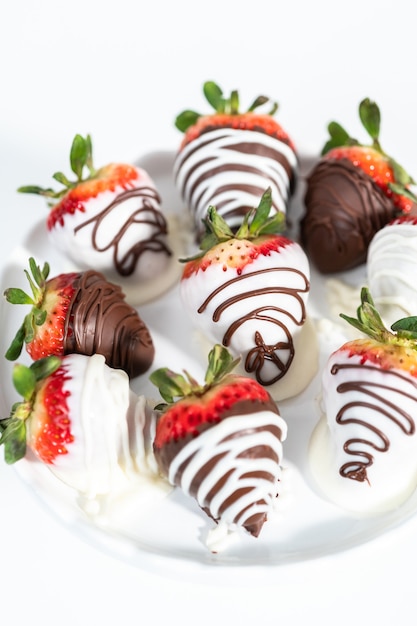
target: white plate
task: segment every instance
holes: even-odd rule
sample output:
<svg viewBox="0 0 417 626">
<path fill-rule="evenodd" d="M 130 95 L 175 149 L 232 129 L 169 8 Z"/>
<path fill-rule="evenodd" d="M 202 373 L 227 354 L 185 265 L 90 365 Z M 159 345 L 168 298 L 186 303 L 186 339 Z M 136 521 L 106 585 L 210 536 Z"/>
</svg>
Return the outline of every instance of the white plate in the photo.
<svg viewBox="0 0 417 626">
<path fill-rule="evenodd" d="M 14 467 L 30 488 L 60 520 L 89 542 L 135 564 L 174 574 L 179 562 L 186 568 L 221 566 L 227 570 L 229 566 L 286 566 L 334 555 L 376 540 L 414 517 L 417 505 L 417 497 L 413 496 L 400 508 L 388 514 L 362 519 L 358 519 L 324 500 L 317 491 L 310 478 L 307 462 L 307 447 L 311 432 L 318 419 L 316 399 L 320 386 L 320 371 L 309 387 L 297 397 L 280 403 L 280 412 L 288 424 L 289 432 L 284 447 L 285 463 L 281 509 L 264 526 L 258 539 L 246 535 L 224 552 L 214 555 L 208 551 L 203 541 L 205 534 L 212 525 L 194 502 L 190 502 L 177 491 L 166 494 L 158 493 L 149 501 L 140 493 L 121 500 L 114 512 L 105 522 L 92 522 L 78 505 L 75 494 L 61 483 L 41 464 L 32 460 L 22 460 Z M 148 326 L 154 339 L 156 355 L 153 367 L 168 366 L 175 370 L 186 368 L 199 377 L 205 369 L 206 357 L 183 311 L 176 286 L 156 301 L 139 307 L 140 314 Z M 27 287 L 23 271 L 31 255 L 41 264 L 47 260 L 51 266 L 51 276 L 69 269 L 68 264 L 48 243 L 44 221 L 32 227 L 4 270 L 1 283 L 2 289 L 11 286 Z M 321 348 L 320 363 L 321 368 L 330 352 L 345 340 L 343 326 L 335 325 L 336 317 L 329 307 L 329 283 L 312 269 L 309 312 L 317 323 Z M 181 204 L 172 179 L 173 154 L 169 152 L 148 154 L 138 162 L 154 179 L 163 199 L 163 207 L 167 213 L 180 211 Z M 0 350 L 4 353 L 22 318 L 21 310 L 2 301 Z M 11 364 L 4 359 L 1 364 L 2 376 L 0 395 L 3 416 L 17 398 L 11 384 Z M 302 209 L 303 181 L 301 180 L 289 215 L 294 227 L 292 236 L 296 237 L 298 219 Z M 154 398 L 158 394 L 145 375 L 134 380 L 131 387 L 136 391 Z M 365 267 L 338 277 L 356 288 L 361 286 L 365 279 Z M 311 160 L 301 159 L 301 172 L 305 174 L 311 165 Z M 323 319 L 330 319 L 329 323 L 323 328 Z"/>
</svg>

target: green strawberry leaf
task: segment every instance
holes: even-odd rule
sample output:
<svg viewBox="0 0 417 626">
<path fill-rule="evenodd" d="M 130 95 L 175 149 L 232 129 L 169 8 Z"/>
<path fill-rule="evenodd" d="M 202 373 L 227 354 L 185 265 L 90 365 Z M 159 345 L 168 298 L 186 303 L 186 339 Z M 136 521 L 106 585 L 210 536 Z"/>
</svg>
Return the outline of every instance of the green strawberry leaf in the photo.
<svg viewBox="0 0 417 626">
<path fill-rule="evenodd" d="M 33 305 L 35 304 L 32 298 L 21 289 L 19 288 L 8 288 L 4 291 L 4 295 L 7 301 L 12 304 L 18 304 Z"/>
<path fill-rule="evenodd" d="M 217 384 L 227 374 L 233 371 L 239 362 L 241 358 L 234 359 L 228 350 L 222 344 L 216 344 L 209 353 L 208 358 L 208 365 L 205 377 L 206 386 L 211 386 Z"/>
<path fill-rule="evenodd" d="M 378 341 L 385 342 L 391 339 L 393 336 L 385 326 L 380 315 L 375 306 L 369 290 L 366 286 L 361 289 L 361 303 L 357 310 L 357 318 L 354 318 L 341 313 L 340 317 L 346 321 L 351 325 L 364 334 Z"/>
<path fill-rule="evenodd" d="M 8 349 L 5 354 L 5 358 L 10 361 L 15 361 L 20 355 L 22 351 L 26 335 L 25 330 L 25 325 L 24 322 L 18 330 Z"/>
<path fill-rule="evenodd" d="M 23 458 L 26 453 L 26 426 L 24 421 L 18 418 L 12 417 L 0 421 L 0 429 L 2 432 L 0 439 L 0 445 L 4 444 L 4 456 L 6 464 L 12 464 Z"/>
<path fill-rule="evenodd" d="M 417 340 L 417 316 L 410 316 L 412 317 L 403 318 L 397 321 L 390 326 L 392 330 L 397 333 L 397 336 L 406 338 L 414 340 Z"/>
<path fill-rule="evenodd" d="M 74 138 L 71 148 L 70 155 L 70 162 L 72 171 L 76 174 L 78 182 L 82 180 L 82 173 L 87 160 L 87 148 L 86 141 L 80 134 L 76 134 Z"/>
<path fill-rule="evenodd" d="M 22 396 L 25 401 L 29 401 L 32 397 L 34 393 L 35 389 L 36 382 L 36 378 L 35 374 L 31 368 L 21 364 L 15 364 L 13 369 L 12 378 L 14 386 L 17 392 Z"/>
<path fill-rule="evenodd" d="M 380 110 L 377 104 L 369 99 L 370 98 L 366 98 L 360 102 L 359 107 L 359 116 L 363 126 L 374 142 L 378 142 L 380 130 L 381 119 Z"/>
<path fill-rule="evenodd" d="M 46 378 L 56 371 L 60 367 L 62 363 L 62 358 L 54 355 L 50 355 L 52 356 L 45 357 L 33 362 L 30 367 L 34 375 L 37 382 Z"/>
<path fill-rule="evenodd" d="M 216 112 L 221 113 L 225 112 L 226 108 L 226 101 L 224 97 L 221 89 L 215 82 L 211 81 L 206 81 L 203 86 L 203 92 L 209 104 L 213 107 Z"/>
<path fill-rule="evenodd" d="M 182 375 L 174 372 L 168 368 L 161 368 L 156 370 L 150 375 L 149 380 L 157 387 L 162 398 L 169 404 L 173 404 L 176 399 L 184 397 L 192 392 L 192 387 L 188 379 Z"/>
<path fill-rule="evenodd" d="M 185 110 L 177 116 L 175 121 L 175 125 L 177 129 L 183 132 L 187 131 L 189 127 L 193 126 L 201 116 L 200 114 L 192 110 Z"/>
<path fill-rule="evenodd" d="M 65 175 L 61 172 L 55 172 L 52 177 L 58 182 L 59 182 L 65 186 L 66 187 L 71 187 L 71 183 Z"/>
</svg>

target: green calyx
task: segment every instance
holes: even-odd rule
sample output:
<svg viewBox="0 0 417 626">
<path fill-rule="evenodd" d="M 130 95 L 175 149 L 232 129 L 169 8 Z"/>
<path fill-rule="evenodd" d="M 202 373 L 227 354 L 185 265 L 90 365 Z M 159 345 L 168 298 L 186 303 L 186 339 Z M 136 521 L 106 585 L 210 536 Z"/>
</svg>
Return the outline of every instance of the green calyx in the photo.
<svg viewBox="0 0 417 626">
<path fill-rule="evenodd" d="M 417 350 L 417 316 L 413 316 L 400 319 L 391 325 L 391 331 L 386 328 L 382 319 L 376 308 L 368 287 L 361 288 L 361 304 L 357 310 L 357 318 L 350 317 L 343 314 L 339 315 L 347 322 L 364 334 L 381 343 L 402 344 L 406 343 L 410 347 Z"/>
<path fill-rule="evenodd" d="M 45 321 L 47 313 L 42 307 L 45 291 L 46 282 L 49 275 L 50 268 L 48 263 L 45 263 L 42 270 L 36 263 L 32 256 L 29 260 L 30 271 L 24 270 L 31 288 L 32 296 L 29 295 L 20 288 L 9 288 L 4 291 L 4 295 L 7 301 L 12 304 L 23 304 L 32 306 L 31 311 L 26 315 L 22 324 L 16 334 L 5 355 L 6 359 L 13 361 L 17 359 L 21 353 L 24 342 L 29 343 L 33 340 L 36 326 L 41 326 Z"/>
<path fill-rule="evenodd" d="M 174 372 L 168 368 L 161 368 L 155 371 L 150 375 L 149 379 L 159 390 L 160 395 L 165 401 L 165 403 L 158 404 L 155 409 L 163 412 L 177 401 L 189 396 L 202 396 L 212 387 L 219 384 L 226 375 L 232 372 L 239 362 L 240 358 L 234 359 L 228 350 L 220 344 L 216 344 L 209 353 L 208 358 L 208 364 L 203 385 L 201 385 L 186 371 L 179 373 Z"/>
<path fill-rule="evenodd" d="M 215 112 L 220 114 L 237 115 L 241 113 L 239 110 L 239 95 L 236 90 L 232 91 L 229 97 L 225 98 L 221 89 L 214 81 L 206 81 L 203 86 L 203 92 L 207 101 L 211 105 Z M 192 110 L 185 110 L 176 117 L 175 125 L 180 132 L 185 132 L 188 128 L 195 124 L 200 117 L 203 117 L 203 115 Z M 270 98 L 261 95 L 257 97 L 245 112 L 252 112 L 266 103 L 270 102 Z M 274 115 L 278 108 L 278 103 L 272 101 L 272 106 L 267 115 Z"/>
<path fill-rule="evenodd" d="M 61 172 L 55 172 L 52 177 L 64 187 L 60 190 L 56 191 L 50 188 L 43 188 L 35 185 L 31 185 L 19 187 L 17 191 L 21 193 L 29 193 L 43 196 L 52 199 L 59 199 L 65 195 L 69 190 L 75 187 L 81 182 L 94 178 L 98 172 L 93 168 L 92 151 L 92 144 L 90 135 L 83 137 L 77 133 L 73 140 L 70 152 L 70 164 L 72 172 L 76 175 L 76 180 L 71 181 Z M 86 167 L 88 171 L 88 175 L 84 178 L 84 171 Z"/>
<path fill-rule="evenodd" d="M 363 126 L 372 141 L 368 144 L 362 144 L 356 139 L 350 136 L 348 132 L 336 121 L 330 122 L 327 128 L 330 136 L 323 148 L 321 154 L 324 155 L 334 148 L 345 146 L 360 146 L 373 148 L 377 152 L 384 158 L 392 169 L 396 183 L 389 183 L 389 187 L 393 193 L 406 197 L 417 203 L 417 198 L 408 188 L 409 185 L 414 185 L 417 183 L 413 179 L 398 162 L 385 153 L 381 146 L 379 138 L 381 122 L 381 115 L 380 110 L 377 104 L 368 98 L 364 98 L 359 105 L 359 118 Z"/>
<path fill-rule="evenodd" d="M 4 456 L 6 463 L 12 464 L 24 457 L 26 453 L 26 420 L 30 417 L 36 393 L 36 386 L 39 381 L 44 379 L 56 371 L 61 364 L 61 358 L 54 356 L 49 356 L 34 362 L 28 367 L 21 364 L 15 364 L 13 368 L 12 380 L 16 391 L 22 396 L 23 400 L 14 404 L 12 407 L 10 416 L 8 418 L 0 419 L 0 444 L 4 445 Z"/>
<path fill-rule="evenodd" d="M 272 204 L 272 191 L 269 186 L 261 197 L 258 207 L 252 209 L 246 213 L 237 232 L 232 231 L 228 224 L 219 214 L 215 206 L 209 206 L 204 222 L 206 231 L 199 246 L 201 252 L 191 258 L 179 259 L 182 262 L 202 257 L 206 252 L 219 243 L 225 242 L 234 239 L 240 239 L 253 240 L 263 235 L 268 235 L 281 233 L 285 227 L 285 215 L 280 211 L 271 216 L 270 215 Z"/>
</svg>

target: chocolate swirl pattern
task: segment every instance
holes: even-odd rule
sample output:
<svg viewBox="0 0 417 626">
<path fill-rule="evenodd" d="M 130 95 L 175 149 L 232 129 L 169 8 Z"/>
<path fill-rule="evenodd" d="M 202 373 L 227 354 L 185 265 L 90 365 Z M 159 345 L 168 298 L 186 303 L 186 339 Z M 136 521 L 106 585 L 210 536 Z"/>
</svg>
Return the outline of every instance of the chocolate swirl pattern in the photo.
<svg viewBox="0 0 417 626">
<path fill-rule="evenodd" d="M 286 435 L 286 424 L 280 416 L 272 411 L 265 410 L 254 414 L 235 415 L 202 432 L 181 448 L 171 462 L 169 469 L 169 481 L 178 486 L 188 495 L 194 497 L 202 509 L 215 520 L 233 527 L 238 526 L 243 527 L 257 537 L 278 493 L 278 482 L 281 474 L 282 442 Z"/>
<path fill-rule="evenodd" d="M 337 387 L 338 394 L 346 394 L 347 400 L 336 414 L 336 423 L 344 427 L 354 425 L 369 433 L 368 437 L 357 436 L 351 437 L 345 441 L 343 448 L 344 452 L 354 458 L 340 466 L 339 472 L 342 477 L 361 482 L 368 480 L 367 470 L 374 462 L 374 451 L 382 453 L 389 451 L 391 443 L 389 438 L 384 430 L 384 425 L 388 421 L 394 424 L 407 436 L 415 435 L 415 422 L 411 413 L 403 408 L 405 398 L 417 409 L 417 382 L 402 374 L 397 371 L 385 370 L 372 366 L 366 366 L 362 364 L 336 364 L 331 367 L 331 374 L 336 377 L 340 372 L 350 370 L 352 379 L 340 383 Z M 369 372 L 369 380 L 363 380 L 363 371 Z M 372 380 L 373 373 L 378 373 L 378 379 Z M 384 382 L 380 381 L 380 376 L 384 378 Z"/>
<path fill-rule="evenodd" d="M 66 320 L 64 344 L 65 353 L 79 353 L 89 356 L 97 353 L 103 355 L 110 367 L 124 369 L 130 377 L 134 377 L 146 371 L 152 363 L 154 356 L 154 345 L 147 327 L 134 308 L 125 301 L 123 292 L 119 286 L 107 281 L 102 274 L 92 270 L 89 270 L 80 274 L 71 302 Z"/>
<path fill-rule="evenodd" d="M 226 220 L 232 229 L 238 227 L 245 213 L 259 204 L 259 200 L 267 187 L 271 186 L 273 203 L 271 213 L 280 211 L 285 213 L 288 201 L 295 184 L 297 158 L 292 148 L 283 142 L 262 132 L 223 128 L 207 131 L 182 149 L 176 157 L 174 168 L 175 180 L 184 202 L 193 216 L 197 233 L 203 232 L 202 223 L 209 205 L 215 205 L 219 214 Z"/>
<path fill-rule="evenodd" d="M 113 249 L 113 265 L 120 276 L 129 276 L 133 274 L 142 255 L 147 251 L 162 253 L 170 257 L 172 253 L 165 241 L 167 233 L 167 223 L 159 209 L 160 199 L 159 195 L 154 188 L 145 186 L 123 191 L 114 200 L 98 213 L 74 228 L 74 234 L 89 226 L 93 225 L 91 239 L 93 248 L 98 252 L 104 252 Z M 132 233 L 137 231 L 137 236 L 132 238 Z M 135 203 L 133 208 L 130 203 L 132 199 Z"/>
<path fill-rule="evenodd" d="M 237 275 L 214 290 L 197 310 L 200 315 L 210 306 L 213 323 L 221 323 L 223 315 L 227 320 L 222 340 L 223 345 L 230 347 L 238 354 L 244 355 L 245 360 L 244 364 L 246 372 L 255 374 L 257 381 L 265 386 L 271 385 L 285 376 L 293 361 L 295 352 L 293 334 L 296 329 L 304 324 L 306 317 L 305 298 L 309 291 L 309 281 L 306 275 L 298 269 L 290 267 L 270 267 Z"/>
</svg>

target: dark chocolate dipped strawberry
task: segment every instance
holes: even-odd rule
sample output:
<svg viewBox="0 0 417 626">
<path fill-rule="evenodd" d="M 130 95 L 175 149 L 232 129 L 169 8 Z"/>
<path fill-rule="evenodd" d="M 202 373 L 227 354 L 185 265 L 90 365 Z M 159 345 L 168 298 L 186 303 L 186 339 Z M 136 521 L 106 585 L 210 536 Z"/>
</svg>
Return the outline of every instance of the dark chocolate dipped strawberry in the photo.
<svg viewBox="0 0 417 626">
<path fill-rule="evenodd" d="M 351 269 L 365 262 L 369 244 L 376 232 L 397 215 L 410 212 L 414 207 L 416 199 L 410 188 L 414 183 L 412 177 L 392 158 L 383 151 L 379 139 L 381 113 L 377 104 L 366 98 L 359 104 L 359 117 L 371 140 L 370 145 L 364 145 L 350 136 L 340 124 L 332 121 L 328 127 L 330 138 L 323 148 L 321 158 L 309 174 L 305 196 L 305 213 L 300 224 L 301 240 L 313 264 L 323 273 L 332 273 Z"/>
<path fill-rule="evenodd" d="M 124 369 L 131 379 L 147 371 L 153 361 L 154 355 L 154 348 L 152 339 L 148 329 L 136 310 L 126 302 L 124 294 L 119 286 L 109 282 L 102 274 L 93 270 L 78 272 L 63 273 L 48 279 L 50 269 L 49 264 L 45 263 L 42 270 L 31 257 L 29 261 L 30 271 L 25 270 L 33 295 L 29 295 L 19 288 L 8 288 L 4 293 L 7 301 L 13 304 L 30 305 L 31 309 L 24 319 L 6 354 L 6 358 L 13 361 L 18 358 L 24 345 L 32 360 L 36 360 L 51 355 L 61 356 L 72 353 L 79 353 L 87 355 L 102 354 L 111 367 Z"/>
<path fill-rule="evenodd" d="M 162 412 L 157 420 L 154 447 L 155 458 L 163 475 L 186 494 L 195 499 L 206 514 L 217 522 L 217 532 L 227 534 L 243 529 L 257 538 L 273 507 L 279 488 L 282 459 L 282 442 L 286 439 L 287 427 L 269 393 L 255 380 L 232 373 L 237 362 L 223 346 L 216 344 L 209 354 L 207 371 L 204 383 L 200 384 L 187 373 L 179 374 L 163 368 L 152 373 L 150 379 L 158 388 L 165 403 L 155 407 Z"/>
<path fill-rule="evenodd" d="M 209 204 L 215 204 L 219 212 L 232 229 L 239 227 L 244 215 L 257 204 L 266 187 L 272 187 L 272 211 L 285 213 L 295 186 L 298 170 L 298 162 L 294 145 L 288 134 L 273 117 L 278 107 L 277 103 L 272 103 L 270 111 L 263 113 L 258 112 L 258 108 L 271 102 L 268 97 L 259 96 L 245 112 L 239 111 L 239 94 L 234 90 L 227 99 L 218 85 L 210 80 L 203 85 L 204 94 L 215 113 L 203 115 L 191 110 L 183 111 L 176 119 L 176 127 L 185 134 L 175 160 L 174 169 L 175 180 L 184 202 L 192 216 L 198 239 L 204 234 L 203 220 Z"/>
</svg>

